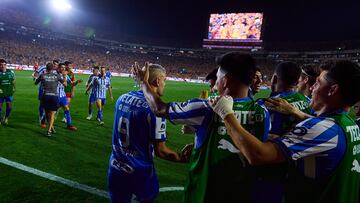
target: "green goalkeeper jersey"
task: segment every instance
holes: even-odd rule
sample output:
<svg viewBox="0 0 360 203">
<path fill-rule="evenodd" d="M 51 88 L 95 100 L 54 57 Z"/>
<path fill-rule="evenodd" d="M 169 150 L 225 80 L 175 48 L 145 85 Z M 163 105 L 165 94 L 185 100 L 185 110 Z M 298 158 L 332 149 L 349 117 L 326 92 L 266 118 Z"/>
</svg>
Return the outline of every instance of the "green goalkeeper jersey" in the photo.
<svg viewBox="0 0 360 203">
<path fill-rule="evenodd" d="M 2 91 L 2 93 L 0 93 L 0 97 L 8 97 L 13 95 L 14 91 L 14 80 L 15 80 L 14 76 L 14 72 L 10 70 L 6 70 L 5 72 L 0 72 L 0 88 Z"/>
<path fill-rule="evenodd" d="M 273 98 L 281 98 L 285 100 L 291 104 L 291 105 L 305 113 L 309 114 L 313 113 L 310 107 L 310 99 L 302 94 L 294 91 L 288 91 L 286 92 L 278 92 L 272 93 L 270 97 Z M 272 111 L 268 111 L 270 112 L 271 122 L 271 129 L 270 134 L 282 135 L 290 131 L 297 123 L 297 122 L 294 118 L 289 115 L 285 115 L 278 112 Z"/>
<path fill-rule="evenodd" d="M 193 151 L 189 166 L 189 173 L 187 182 L 185 187 L 184 202 L 198 203 L 205 202 L 239 202 L 250 198 L 254 189 L 251 185 L 254 179 L 253 171 L 228 134 L 223 120 L 212 111 L 206 100 L 196 99 L 181 103 L 169 103 L 168 113 L 170 120 L 174 123 L 189 124 L 197 129 Z M 236 116 L 240 123 L 249 131 L 262 141 L 267 139 L 270 123 L 268 111 L 263 106 L 249 98 L 243 98 L 241 99 L 234 99 L 234 104 L 233 108 Z"/>
</svg>

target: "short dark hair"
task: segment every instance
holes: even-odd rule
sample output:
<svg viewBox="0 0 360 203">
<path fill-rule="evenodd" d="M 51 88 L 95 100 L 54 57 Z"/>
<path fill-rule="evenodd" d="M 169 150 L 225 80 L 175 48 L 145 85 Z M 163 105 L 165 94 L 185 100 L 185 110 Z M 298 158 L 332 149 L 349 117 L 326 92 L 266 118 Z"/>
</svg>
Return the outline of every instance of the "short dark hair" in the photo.
<svg viewBox="0 0 360 203">
<path fill-rule="evenodd" d="M 73 63 L 70 61 L 66 61 L 64 62 L 65 66 L 67 66 Z"/>
<path fill-rule="evenodd" d="M 320 72 L 323 71 L 328 70 L 332 67 L 334 66 L 335 62 L 333 61 L 328 61 L 324 63 L 319 66 Z"/>
<path fill-rule="evenodd" d="M 334 63 L 330 63 L 332 64 L 327 71 L 328 71 L 325 77 L 329 77 L 330 81 L 334 81 L 338 84 L 340 88 L 340 92 L 343 98 L 343 102 L 347 105 L 352 106 L 357 102 L 360 101 L 360 91 L 354 91 L 354 88 L 358 87 L 358 86 L 360 79 L 360 67 L 357 63 L 347 60 L 341 60 Z"/>
<path fill-rule="evenodd" d="M 95 69 L 99 70 L 100 69 L 99 66 L 93 66 L 93 69 Z"/>
<path fill-rule="evenodd" d="M 58 64 L 60 68 L 60 66 L 65 66 L 65 63 L 60 63 Z"/>
<path fill-rule="evenodd" d="M 7 63 L 5 59 L 0 59 L 0 63 Z"/>
<path fill-rule="evenodd" d="M 279 64 L 278 64 L 275 69 L 275 73 L 277 76 L 281 81 L 283 85 L 288 86 L 292 86 L 296 85 L 298 81 L 301 74 L 301 70 L 300 68 L 296 63 L 292 62 L 283 62 Z"/>
<path fill-rule="evenodd" d="M 212 80 L 216 80 L 217 78 L 217 74 L 218 68 L 213 69 L 210 73 L 208 73 L 205 79 L 207 81 Z"/>
<path fill-rule="evenodd" d="M 59 65 L 59 60 L 55 59 L 51 62 L 54 63 L 58 63 Z"/>
<path fill-rule="evenodd" d="M 53 63 L 47 63 L 46 65 L 46 69 L 47 71 L 51 71 L 53 68 Z"/>
<path fill-rule="evenodd" d="M 216 62 L 220 67 L 223 70 L 231 76 L 237 79 L 246 85 L 250 85 L 255 75 L 256 69 L 256 65 L 255 61 L 251 55 L 245 53 L 237 52 L 229 52 L 216 58 Z"/>
<path fill-rule="evenodd" d="M 316 78 L 320 75 L 320 71 L 319 67 L 311 64 L 306 64 L 301 67 L 302 72 L 301 73 L 302 76 L 307 76 L 309 79 L 309 85 L 311 86 L 316 82 Z"/>
</svg>

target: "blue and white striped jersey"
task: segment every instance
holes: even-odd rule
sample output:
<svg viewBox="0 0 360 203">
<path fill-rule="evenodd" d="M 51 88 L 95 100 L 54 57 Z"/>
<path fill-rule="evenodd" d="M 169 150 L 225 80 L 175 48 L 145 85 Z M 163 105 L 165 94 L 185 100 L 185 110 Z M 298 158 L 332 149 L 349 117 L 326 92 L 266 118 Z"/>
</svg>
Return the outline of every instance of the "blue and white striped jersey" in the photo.
<svg viewBox="0 0 360 203">
<path fill-rule="evenodd" d="M 93 77 L 93 80 L 91 82 L 92 87 L 96 98 L 102 99 L 106 99 L 106 91 L 110 86 L 110 79 L 106 77 L 103 77 L 99 76 L 97 77 Z"/>
<path fill-rule="evenodd" d="M 203 145 L 207 138 L 208 134 L 208 129 L 211 121 L 213 117 L 214 113 L 209 104 L 208 100 L 198 99 L 193 99 L 186 102 L 181 103 L 175 102 L 169 103 L 167 109 L 170 121 L 176 124 L 182 124 L 189 125 L 193 126 L 196 130 L 196 134 L 194 144 L 195 149 L 199 148 Z M 268 112 L 265 107 L 257 102 L 257 104 L 265 109 L 263 117 L 264 129 L 264 134 L 263 136 L 265 141 L 267 139 L 268 133 L 271 127 L 270 122 L 270 118 Z M 234 103 L 239 102 L 246 101 L 250 101 L 250 98 L 234 99 Z"/>
<path fill-rule="evenodd" d="M 121 170 L 126 170 L 131 168 L 140 171 L 147 169 L 152 170 L 153 164 L 153 142 L 160 142 L 166 140 L 166 119 L 157 117 L 151 110 L 146 100 L 142 91 L 134 91 L 127 93 L 120 96 L 116 103 L 115 114 L 113 129 L 112 146 L 113 146 L 111 160 L 110 162 L 112 165 L 115 158 L 116 163 L 121 163 L 128 166 L 124 169 L 119 166 L 113 166 Z"/>
<path fill-rule="evenodd" d="M 42 66 L 37 69 L 39 70 L 36 70 L 36 72 L 40 77 L 40 75 L 45 73 L 46 71 L 46 66 Z"/>
<path fill-rule="evenodd" d="M 307 119 L 297 125 L 292 131 L 282 137 L 275 139 L 273 142 L 277 144 L 291 161 L 295 161 L 297 169 L 305 176 L 311 178 L 319 178 L 328 176 L 335 169 L 342 158 L 346 150 L 346 138 L 342 128 L 331 118 L 321 117 L 316 117 Z"/>
<path fill-rule="evenodd" d="M 66 97 L 66 92 L 65 94 L 64 88 L 65 88 L 63 84 L 59 82 L 58 85 L 58 92 L 59 98 Z M 68 76 L 66 76 L 67 82 L 67 84 L 71 83 L 71 78 Z M 64 78 L 62 77 L 64 76 L 60 75 L 62 79 Z"/>
</svg>

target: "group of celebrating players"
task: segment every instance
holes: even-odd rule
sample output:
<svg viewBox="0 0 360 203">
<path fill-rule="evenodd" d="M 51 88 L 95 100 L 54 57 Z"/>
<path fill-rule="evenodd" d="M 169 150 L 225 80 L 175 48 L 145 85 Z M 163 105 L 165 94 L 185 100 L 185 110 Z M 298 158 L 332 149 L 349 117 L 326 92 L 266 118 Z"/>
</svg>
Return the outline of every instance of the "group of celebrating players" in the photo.
<svg viewBox="0 0 360 203">
<path fill-rule="evenodd" d="M 35 81 L 35 85 L 40 84 L 39 91 L 39 98 L 40 102 L 39 109 L 39 118 L 41 127 L 46 128 L 45 120 L 47 120 L 49 124 L 47 134 L 50 137 L 52 133 L 56 133 L 53 123 L 59 107 L 63 107 L 64 111 L 64 117 L 63 121 L 66 123 L 69 130 L 76 130 L 75 126 L 71 125 L 71 119 L 69 107 L 71 99 L 74 95 L 74 87 L 78 84 L 82 82 L 82 80 L 76 80 L 72 68 L 72 63 L 68 61 L 61 63 L 57 60 L 53 60 L 53 62 L 48 64 L 44 67 L 42 67 L 35 71 L 34 77 Z M 110 83 L 111 79 L 111 71 L 106 72 L 105 67 L 93 66 L 93 74 L 90 75 L 86 85 L 85 95 L 91 90 L 91 93 L 89 97 L 89 114 L 86 119 L 90 120 L 92 117 L 92 107 L 95 102 L 98 110 L 97 119 L 99 121 L 99 125 L 104 125 L 102 112 L 105 104 L 107 90 L 108 90 L 112 101 L 113 99 L 112 92 L 112 88 Z"/>
<path fill-rule="evenodd" d="M 291 62 L 280 63 L 275 69 L 271 82 L 271 97 L 256 100 L 252 97 L 259 89 L 261 81 L 261 70 L 257 69 L 255 61 L 250 55 L 237 52 L 229 52 L 217 58 L 218 68 L 208 75 L 212 93 L 208 99 L 192 99 L 185 102 L 172 102 L 166 103 L 161 99 L 165 86 L 166 70 L 161 65 L 146 63 L 143 69 L 136 62 L 132 69 L 136 78 L 141 84 L 141 90 L 127 93 L 120 96 L 116 104 L 113 131 L 113 144 L 108 176 L 110 196 L 112 202 L 130 202 L 134 194 L 139 202 L 154 202 L 159 190 L 159 186 L 153 162 L 153 152 L 160 158 L 177 162 L 189 162 L 187 181 L 182 202 L 346 202 L 359 203 L 360 186 L 360 133 L 358 124 L 349 114 L 351 107 L 360 101 L 360 91 L 353 91 L 360 80 L 360 68 L 358 64 L 347 60 L 327 63 L 319 67 L 311 66 L 300 66 Z M 176 152 L 166 147 L 166 119 L 172 123 L 185 125 L 182 131 L 195 133 L 194 143 L 186 145 L 180 153 Z"/>
<path fill-rule="evenodd" d="M 291 62 L 283 62 L 277 65 L 271 80 L 271 94 L 269 98 L 253 99 L 262 84 L 261 70 L 256 67 L 256 62 L 250 55 L 238 52 L 229 52 L 215 59 L 219 67 L 208 74 L 207 79 L 210 84 L 210 96 L 186 101 L 165 103 L 161 98 L 165 90 L 166 70 L 161 65 L 146 63 L 142 69 L 136 62 L 131 69 L 141 88 L 137 91 L 131 91 L 119 97 L 116 103 L 114 119 L 112 145 L 108 175 L 110 197 L 112 202 L 131 202 L 134 194 L 139 202 L 154 202 L 159 191 L 159 185 L 153 160 L 153 154 L 163 159 L 176 162 L 189 163 L 187 180 L 184 193 L 183 201 L 192 203 L 205 202 L 344 202 L 355 203 L 359 202 L 360 185 L 360 122 L 353 119 L 349 114 L 351 107 L 355 107 L 356 114 L 360 117 L 360 91 L 355 90 L 360 80 L 360 68 L 358 64 L 347 60 L 326 63 L 319 67 L 307 65 L 301 67 Z M 45 126 L 45 116 L 48 122 L 48 136 L 55 132 L 53 125 L 55 115 L 59 107 L 63 107 L 67 129 L 76 130 L 71 121 L 69 106 L 72 97 L 73 87 L 82 82 L 74 78 L 70 62 L 60 63 L 55 60 L 38 69 L 34 75 L 35 84 L 40 84 L 39 93 L 40 104 L 39 109 L 41 126 Z M 102 112 L 108 90 L 112 100 L 111 78 L 104 67 L 94 66 L 86 87 L 86 95 L 90 90 L 88 119 L 92 119 L 92 105 L 96 102 L 99 125 L 104 125 Z M 177 152 L 166 146 L 166 119 L 175 124 L 183 124 L 183 133 L 195 133 L 194 143 L 185 145 L 181 152 Z M 0 104 L 7 102 L 6 115 L 2 122 L 7 124 L 11 109 L 12 94 L 15 90 L 14 72 L 6 69 L 6 60 L 0 60 Z"/>
<path fill-rule="evenodd" d="M 68 60 L 61 64 L 58 60 L 54 60 L 42 67 L 34 66 L 33 78 L 35 81 L 35 85 L 39 85 L 38 97 L 39 101 L 39 120 L 41 128 L 46 128 L 46 120 L 48 123 L 48 129 L 45 135 L 50 136 L 56 133 L 54 126 L 54 121 L 60 107 L 62 107 L 64 112 L 64 118 L 61 120 L 66 123 L 68 129 L 74 131 L 78 129 L 72 125 L 70 110 L 70 104 L 74 94 L 74 87 L 83 81 L 81 80 L 75 80 L 72 63 Z M 108 89 L 112 101 L 113 99 L 110 82 L 111 80 L 111 72 L 103 67 L 93 66 L 93 74 L 90 75 L 86 86 L 86 95 L 90 90 L 89 101 L 89 114 L 86 119 L 91 120 L 92 116 L 92 107 L 95 102 L 98 110 L 97 119 L 100 125 L 104 125 L 102 113 L 105 104 L 106 96 L 106 92 Z M 4 59 L 0 59 L 0 116 L 1 118 L 2 105 L 5 101 L 6 105 L 6 113 L 3 119 L 0 119 L 2 124 L 7 125 L 9 121 L 10 114 L 12 107 L 13 95 L 15 91 L 16 83 L 14 75 L 14 72 L 6 68 L 6 62 Z"/>
</svg>

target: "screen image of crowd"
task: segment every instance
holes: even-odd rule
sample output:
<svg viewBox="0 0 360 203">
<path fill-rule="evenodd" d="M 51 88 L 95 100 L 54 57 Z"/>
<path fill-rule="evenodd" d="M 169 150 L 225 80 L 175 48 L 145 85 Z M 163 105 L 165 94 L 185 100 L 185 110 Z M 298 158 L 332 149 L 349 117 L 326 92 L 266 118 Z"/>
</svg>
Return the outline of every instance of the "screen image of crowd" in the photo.
<svg viewBox="0 0 360 203">
<path fill-rule="evenodd" d="M 209 27 L 209 31 L 208 38 L 211 39 L 255 39 L 260 40 L 262 22 L 263 18 L 263 13 L 231 13 L 229 14 L 211 14 L 210 18 Z"/>
</svg>

